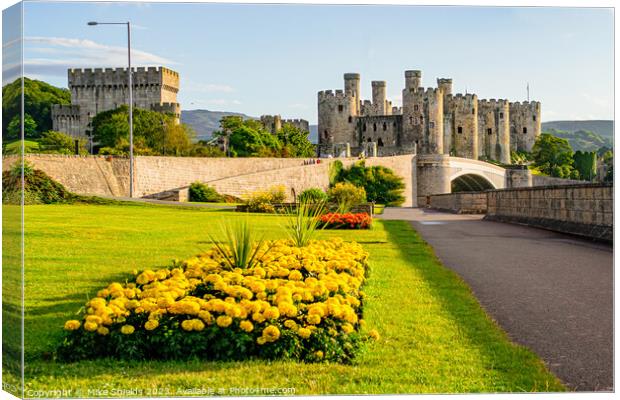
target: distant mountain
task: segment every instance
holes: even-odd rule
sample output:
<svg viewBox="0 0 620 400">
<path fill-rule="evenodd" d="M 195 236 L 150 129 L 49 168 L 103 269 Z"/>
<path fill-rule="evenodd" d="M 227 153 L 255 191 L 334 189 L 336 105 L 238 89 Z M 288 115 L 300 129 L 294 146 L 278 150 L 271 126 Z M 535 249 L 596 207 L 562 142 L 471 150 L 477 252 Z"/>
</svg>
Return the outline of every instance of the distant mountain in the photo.
<svg viewBox="0 0 620 400">
<path fill-rule="evenodd" d="M 554 129 L 560 131 L 574 132 L 581 131 L 591 131 L 613 142 L 613 120 L 585 120 L 583 121 L 551 121 L 542 123 L 542 131 L 545 132 Z"/>
<path fill-rule="evenodd" d="M 309 135 L 308 137 L 311 143 L 316 144 L 318 143 L 318 125 L 309 125 L 309 131 L 310 129 Z"/>
<path fill-rule="evenodd" d="M 214 131 L 217 131 L 220 127 L 219 123 L 221 118 L 227 116 L 240 116 L 246 119 L 253 118 L 242 113 L 222 111 L 213 111 L 201 109 L 195 110 L 182 110 L 181 115 L 181 122 L 187 124 L 193 128 L 196 132 L 197 140 L 202 140 L 209 139 Z"/>
<path fill-rule="evenodd" d="M 545 131 L 557 137 L 567 139 L 574 151 L 580 150 L 583 151 L 598 151 L 600 148 L 605 147 L 611 149 L 613 148 L 613 140 L 602 136 L 595 132 L 584 130 L 580 130 L 572 132 L 554 129 L 549 129 Z"/>
</svg>

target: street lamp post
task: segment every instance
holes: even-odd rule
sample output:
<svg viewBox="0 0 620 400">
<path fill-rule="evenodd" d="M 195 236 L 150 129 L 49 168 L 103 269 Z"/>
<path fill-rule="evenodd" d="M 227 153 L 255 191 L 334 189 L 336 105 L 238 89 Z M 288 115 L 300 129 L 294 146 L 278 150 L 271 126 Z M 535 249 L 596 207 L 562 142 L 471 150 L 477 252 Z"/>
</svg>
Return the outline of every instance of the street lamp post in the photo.
<svg viewBox="0 0 620 400">
<path fill-rule="evenodd" d="M 129 148 L 130 156 L 130 169 L 129 192 L 129 197 L 133 197 L 134 191 L 134 166 L 133 143 L 133 104 L 131 58 L 131 35 L 130 22 L 101 22 L 92 21 L 88 22 L 88 26 L 103 25 L 127 25 L 127 45 L 128 67 L 129 110 L 129 134 L 130 150 Z"/>
</svg>

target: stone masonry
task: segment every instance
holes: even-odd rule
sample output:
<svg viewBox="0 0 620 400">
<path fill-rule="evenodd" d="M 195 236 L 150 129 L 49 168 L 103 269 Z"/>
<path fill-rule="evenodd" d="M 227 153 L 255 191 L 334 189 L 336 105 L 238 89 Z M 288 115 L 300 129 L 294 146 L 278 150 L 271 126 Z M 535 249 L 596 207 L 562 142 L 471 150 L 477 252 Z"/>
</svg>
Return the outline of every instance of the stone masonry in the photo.
<svg viewBox="0 0 620 400">
<path fill-rule="evenodd" d="M 394 107 L 386 97 L 386 81 L 372 81 L 372 100 L 360 100 L 360 75 L 356 73 L 344 73 L 344 90 L 327 90 L 318 92 L 318 117 L 319 151 L 322 156 L 336 155 L 334 149 L 348 143 L 354 156 L 363 152 L 368 143 L 376 143 L 379 156 L 414 153 L 423 154 L 441 154 L 472 159 L 493 160 L 510 164 L 510 151 L 530 151 L 536 139 L 541 133 L 541 108 L 539 102 L 510 102 L 504 99 L 479 100 L 475 94 L 452 94 L 452 79 L 446 78 L 437 79 L 437 88 L 425 88 L 421 86 L 422 73 L 418 70 L 405 71 L 405 87 L 402 92 L 402 107 Z"/>
<path fill-rule="evenodd" d="M 54 130 L 64 132 L 74 137 L 87 137 L 91 135 L 91 121 L 98 113 L 116 108 L 123 104 L 129 103 L 127 68 L 97 68 L 93 69 L 68 69 L 68 86 L 71 93 L 71 105 L 53 105 L 51 113 Z M 181 111 L 177 98 L 177 94 L 179 90 L 179 73 L 164 67 L 132 68 L 133 103 L 135 107 L 171 114 L 175 117 L 175 122 L 179 123 Z"/>
</svg>

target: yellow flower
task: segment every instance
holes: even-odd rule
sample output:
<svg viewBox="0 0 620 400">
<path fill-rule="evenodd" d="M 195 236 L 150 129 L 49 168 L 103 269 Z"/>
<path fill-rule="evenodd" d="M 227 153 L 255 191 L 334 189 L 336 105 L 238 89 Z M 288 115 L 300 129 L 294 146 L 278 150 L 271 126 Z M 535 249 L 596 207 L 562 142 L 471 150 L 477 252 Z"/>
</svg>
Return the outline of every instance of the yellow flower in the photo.
<svg viewBox="0 0 620 400">
<path fill-rule="evenodd" d="M 289 281 L 290 280 L 296 281 L 300 281 L 304 278 L 303 277 L 300 271 L 296 270 L 292 270 L 288 276 Z"/>
<path fill-rule="evenodd" d="M 346 334 L 348 334 L 354 331 L 354 329 L 352 325 L 348 323 L 346 323 L 342 325 L 342 331 Z"/>
<path fill-rule="evenodd" d="M 241 322 L 240 321 L 239 327 L 246 332 L 251 332 L 254 328 L 253 324 L 249 321 L 245 320 Z"/>
<path fill-rule="evenodd" d="M 109 329 L 105 327 L 102 326 L 98 328 L 97 331 L 99 334 L 104 336 L 108 334 L 109 334 Z"/>
<path fill-rule="evenodd" d="M 81 325 L 80 321 L 74 320 L 67 320 L 64 326 L 65 331 L 66 330 L 77 330 Z"/>
<path fill-rule="evenodd" d="M 98 326 L 98 324 L 94 322 L 88 321 L 84 323 L 84 329 L 88 331 L 93 332 L 97 330 Z"/>
<path fill-rule="evenodd" d="M 278 328 L 277 327 L 273 325 L 269 325 L 263 330 L 262 335 L 268 342 L 272 342 L 277 340 L 280 336 L 280 332 Z"/>
<path fill-rule="evenodd" d="M 299 336 L 305 339 L 309 338 L 311 334 L 312 333 L 310 329 L 306 328 L 298 328 L 300 329 L 296 332 L 300 335 Z"/>
<path fill-rule="evenodd" d="M 264 322 L 265 320 L 265 319 L 264 315 L 258 312 L 256 312 L 252 315 L 252 319 L 257 322 L 260 323 Z"/>
<path fill-rule="evenodd" d="M 321 318 L 318 314 L 307 315 L 306 319 L 309 324 L 316 325 L 320 324 L 321 320 Z"/>
<path fill-rule="evenodd" d="M 257 337 L 257 342 L 260 346 L 261 345 L 265 344 L 267 340 L 263 337 L 262 336 L 258 338 Z"/>
<path fill-rule="evenodd" d="M 183 320 L 181 324 L 182 329 L 186 331 L 190 331 L 193 330 L 193 324 L 192 320 Z"/>
<path fill-rule="evenodd" d="M 263 314 L 263 315 L 266 319 L 271 320 L 276 319 L 280 317 L 280 312 L 277 307 L 269 307 Z"/>
<path fill-rule="evenodd" d="M 134 333 L 135 329 L 132 325 L 123 325 L 121 328 L 121 333 L 128 335 Z"/>
<path fill-rule="evenodd" d="M 199 319 L 193 319 L 192 321 L 191 319 L 193 326 L 193 330 L 196 331 L 201 331 L 204 329 L 205 325 L 203 321 Z"/>
<path fill-rule="evenodd" d="M 380 338 L 380 336 L 377 330 L 373 329 L 369 331 L 369 337 L 373 339 L 374 340 L 379 340 Z"/>
<path fill-rule="evenodd" d="M 324 355 L 323 351 L 319 350 L 315 352 L 315 356 L 319 359 L 321 359 L 325 356 Z"/>
<path fill-rule="evenodd" d="M 147 331 L 151 331 L 155 329 L 159 326 L 159 324 L 158 320 L 154 319 L 149 319 L 145 324 L 145 326 L 144 326 Z"/>
<path fill-rule="evenodd" d="M 297 328 L 297 323 L 293 320 L 289 320 L 291 319 L 284 321 L 284 325 L 285 327 L 290 329 L 293 330 Z"/>
<path fill-rule="evenodd" d="M 214 318 L 212 314 L 208 311 L 200 311 L 198 315 L 198 317 L 208 324 L 212 324 L 214 320 Z"/>
<path fill-rule="evenodd" d="M 231 317 L 227 316 L 219 316 L 216 320 L 217 325 L 220 327 L 225 328 L 231 325 L 233 320 L 232 319 Z"/>
</svg>

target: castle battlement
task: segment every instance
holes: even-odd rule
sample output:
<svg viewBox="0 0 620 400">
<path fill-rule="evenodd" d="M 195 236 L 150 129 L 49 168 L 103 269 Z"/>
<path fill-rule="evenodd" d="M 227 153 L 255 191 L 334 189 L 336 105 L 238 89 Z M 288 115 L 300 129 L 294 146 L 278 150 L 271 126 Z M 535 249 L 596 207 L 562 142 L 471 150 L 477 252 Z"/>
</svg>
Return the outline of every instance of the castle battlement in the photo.
<svg viewBox="0 0 620 400">
<path fill-rule="evenodd" d="M 518 102 L 510 102 L 510 107 L 511 109 L 520 110 L 528 110 L 533 111 L 535 112 L 540 111 L 541 103 L 537 101 L 526 101 L 520 102 L 516 101 Z"/>
<path fill-rule="evenodd" d="M 509 101 L 505 99 L 482 99 L 478 101 L 479 106 L 480 105 L 489 106 L 500 106 L 502 107 L 509 104 Z"/>
<path fill-rule="evenodd" d="M 452 99 L 454 101 L 468 101 L 470 102 L 474 100 L 477 100 L 477 95 L 475 94 L 469 94 L 471 93 L 465 94 L 459 93 L 455 95 L 447 95 L 447 97 Z"/>
<path fill-rule="evenodd" d="M 70 105 L 62 105 L 54 104 L 51 108 L 51 114 L 52 118 L 56 117 L 67 116 L 80 116 L 80 109 L 78 105 L 68 104 Z"/>
<path fill-rule="evenodd" d="M 323 91 L 319 91 L 318 94 L 318 98 L 322 101 L 331 99 L 342 100 L 350 100 L 354 98 L 353 94 L 343 92 L 343 90 L 336 90 L 335 92 L 332 90 L 325 90 Z"/>
</svg>

